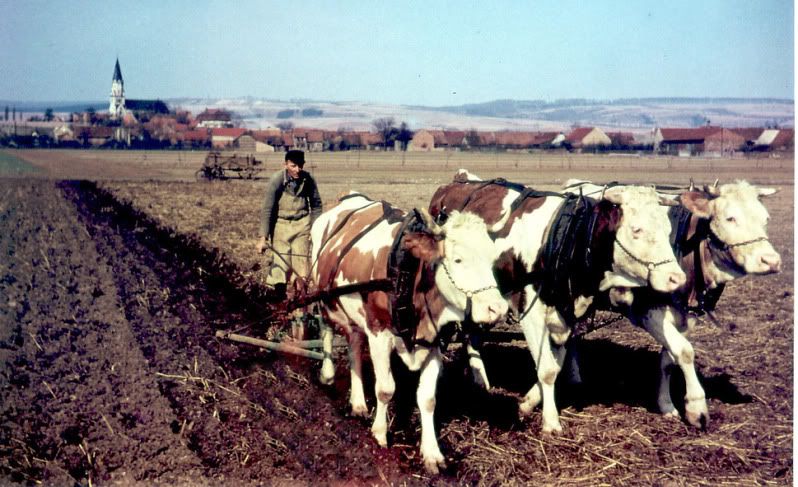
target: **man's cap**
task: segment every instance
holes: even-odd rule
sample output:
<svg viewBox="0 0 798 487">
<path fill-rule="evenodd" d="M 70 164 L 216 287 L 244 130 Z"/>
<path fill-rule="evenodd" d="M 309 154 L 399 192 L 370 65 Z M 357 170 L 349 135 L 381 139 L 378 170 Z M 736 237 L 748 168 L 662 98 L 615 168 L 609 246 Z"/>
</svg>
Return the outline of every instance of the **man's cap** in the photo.
<svg viewBox="0 0 798 487">
<path fill-rule="evenodd" d="M 290 150 L 286 153 L 285 160 L 290 161 L 296 164 L 301 166 L 305 164 L 304 152 L 300 150 Z"/>
</svg>

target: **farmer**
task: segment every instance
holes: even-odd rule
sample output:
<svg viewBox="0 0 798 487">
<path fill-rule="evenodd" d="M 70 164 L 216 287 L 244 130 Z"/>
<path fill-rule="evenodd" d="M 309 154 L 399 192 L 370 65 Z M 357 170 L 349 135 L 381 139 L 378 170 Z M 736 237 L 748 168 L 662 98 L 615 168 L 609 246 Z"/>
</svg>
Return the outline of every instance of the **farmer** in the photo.
<svg viewBox="0 0 798 487">
<path fill-rule="evenodd" d="M 287 272 L 291 270 L 291 282 L 298 275 L 303 279 L 307 277 L 309 269 L 310 233 L 312 223 L 322 211 L 322 203 L 316 183 L 310 174 L 302 170 L 305 163 L 303 150 L 289 150 L 286 154 L 283 168 L 273 174 L 267 184 L 260 225 L 260 237 L 255 249 L 261 254 L 269 247 L 272 253 L 269 274 L 266 281 L 266 285 L 274 288 L 275 294 L 284 295 L 287 283 Z"/>
</svg>

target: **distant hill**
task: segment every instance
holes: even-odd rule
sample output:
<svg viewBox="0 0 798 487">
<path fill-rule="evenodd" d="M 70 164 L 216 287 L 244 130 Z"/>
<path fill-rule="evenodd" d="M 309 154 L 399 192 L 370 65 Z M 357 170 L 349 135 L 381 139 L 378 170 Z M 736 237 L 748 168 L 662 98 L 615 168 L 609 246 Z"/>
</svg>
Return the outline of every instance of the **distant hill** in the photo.
<svg viewBox="0 0 798 487">
<path fill-rule="evenodd" d="M 168 101 L 195 112 L 208 108 L 225 107 L 235 112 L 244 126 L 265 128 L 289 121 L 296 126 L 322 128 L 334 131 L 341 128 L 369 130 L 377 118 L 393 117 L 397 123 L 405 122 L 414 130 L 422 128 L 438 129 L 521 130 L 566 130 L 575 125 L 600 127 L 613 130 L 649 131 L 656 127 L 696 127 L 709 123 L 730 127 L 766 127 L 771 126 L 794 127 L 794 100 L 785 99 L 717 98 L 635 98 L 604 101 L 600 100 L 572 99 L 552 101 L 498 100 L 485 103 L 438 107 L 395 105 L 359 102 L 335 102 L 308 100 L 269 100 L 247 97 L 232 99 L 181 99 Z"/>
<path fill-rule="evenodd" d="M 384 104 L 353 101 L 335 102 L 319 100 L 277 100 L 248 97 L 233 98 L 180 98 L 164 100 L 171 109 L 181 108 L 197 114 L 207 108 L 224 108 L 233 112 L 240 126 L 250 128 L 265 128 L 288 122 L 298 127 L 330 129 L 371 130 L 375 119 L 391 117 L 398 123 L 405 122 L 413 129 L 539 130 L 564 131 L 574 126 L 598 126 L 606 129 L 648 133 L 655 127 L 697 127 L 708 123 L 729 127 L 794 127 L 795 109 L 793 100 L 766 98 L 693 98 L 675 97 L 631 98 L 612 100 L 566 99 L 553 101 L 504 99 L 482 103 L 435 107 Z M 81 112 L 91 107 L 98 111 L 106 110 L 109 103 L 98 101 L 51 102 L 25 102 L 0 100 L 0 111 L 4 106 L 15 107 L 18 112 L 43 112 L 50 107 L 55 112 Z"/>
<path fill-rule="evenodd" d="M 704 125 L 709 121 L 717 125 L 733 126 L 794 125 L 794 101 L 786 99 L 715 98 L 664 98 L 635 98 L 612 100 L 567 99 L 550 102 L 542 101 L 496 100 L 490 102 L 438 108 L 440 111 L 467 115 L 506 118 L 534 119 L 584 125 L 596 125 L 608 127 L 632 127 L 673 126 L 692 127 Z"/>
<path fill-rule="evenodd" d="M 44 112 L 47 108 L 51 108 L 54 112 L 61 113 L 83 112 L 90 108 L 94 108 L 96 111 L 107 110 L 109 105 L 108 101 L 103 102 L 99 101 L 72 101 L 50 102 L 34 102 L 20 101 L 0 100 L 0 110 L 4 110 L 7 105 L 10 110 L 15 108 L 17 112 Z"/>
</svg>

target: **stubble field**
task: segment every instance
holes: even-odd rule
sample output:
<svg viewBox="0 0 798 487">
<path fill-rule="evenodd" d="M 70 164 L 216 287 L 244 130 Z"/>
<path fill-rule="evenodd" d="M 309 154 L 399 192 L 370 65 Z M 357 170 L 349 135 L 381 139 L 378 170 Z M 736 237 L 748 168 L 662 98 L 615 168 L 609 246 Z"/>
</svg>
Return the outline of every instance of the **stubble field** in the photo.
<svg viewBox="0 0 798 487">
<path fill-rule="evenodd" d="M 462 166 L 485 178 L 497 177 L 554 190 L 569 177 L 606 181 L 682 184 L 743 179 L 781 189 L 765 202 L 771 213 L 770 237 L 783 259 L 782 274 L 736 281 L 728 286 L 719 304 L 719 324 L 702 323 L 689 335 L 696 349 L 697 368 L 708 396 L 711 420 L 705 433 L 654 412 L 658 347 L 648 335 L 622 320 L 586 335 L 582 359 L 583 386 L 578 390 L 564 383 L 560 389 L 564 435 L 541 435 L 539 410 L 526 419 L 518 416 L 517 401 L 534 382 L 534 366 L 523 344 L 487 344 L 484 354 L 494 391 L 485 395 L 469 385 L 460 355 L 451 349 L 439 387 L 437 417 L 440 442 L 450 468 L 440 476 L 428 478 L 417 455 L 419 426 L 414 404 L 414 377 L 395 364 L 398 382 L 387 449 L 379 448 L 369 434 L 370 422 L 348 417 L 346 355 L 339 356 L 336 384 L 328 389 L 317 382 L 317 363 L 220 341 L 214 331 L 249 325 L 263 332 L 270 328 L 261 257 L 254 252 L 264 180 L 195 182 L 204 153 L 71 151 L 13 151 L 5 153 L 39 168 L 37 174 L 9 172 L 0 181 L 0 377 L 3 389 L 0 423 L 0 470 L 5 481 L 56 483 L 280 484 L 285 483 L 449 484 L 702 485 L 791 485 L 793 481 L 793 312 L 794 184 L 792 159 L 723 160 L 521 154 L 307 154 L 326 206 L 340 193 L 352 189 L 406 208 L 425 207 L 434 190 Z M 280 167 L 280 154 L 266 156 L 264 177 Z"/>
</svg>

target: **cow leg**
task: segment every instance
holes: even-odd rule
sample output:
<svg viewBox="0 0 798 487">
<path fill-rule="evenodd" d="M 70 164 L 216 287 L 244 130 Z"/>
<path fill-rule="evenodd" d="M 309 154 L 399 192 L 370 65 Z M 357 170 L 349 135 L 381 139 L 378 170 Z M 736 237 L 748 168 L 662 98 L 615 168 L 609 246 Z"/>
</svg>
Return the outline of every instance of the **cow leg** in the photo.
<svg viewBox="0 0 798 487">
<path fill-rule="evenodd" d="M 436 391 L 437 383 L 442 367 L 442 359 L 440 351 L 435 347 L 431 352 L 421 371 L 417 393 L 417 403 L 420 411 L 421 427 L 421 446 L 420 450 L 423 458 L 426 470 L 430 473 L 437 474 L 440 468 L 445 468 L 445 460 L 440 450 L 436 434 L 434 420 L 434 413 L 436 405 Z"/>
<path fill-rule="evenodd" d="M 543 424 L 542 428 L 544 433 L 556 433 L 562 431 L 557 408 L 554 397 L 554 387 L 556 379 L 561 367 L 560 363 L 564 359 L 564 355 L 558 360 L 553 353 L 549 330 L 545 323 L 545 306 L 537 299 L 521 323 L 521 327 L 536 365 L 538 381 L 527 393 L 519 406 L 520 413 L 527 416 L 542 400 L 543 414 Z"/>
<path fill-rule="evenodd" d="M 368 417 L 368 409 L 366 404 L 363 386 L 362 373 L 363 334 L 357 331 L 353 331 L 348 335 L 349 351 L 350 373 L 350 394 L 351 414 L 355 416 Z"/>
<path fill-rule="evenodd" d="M 664 416 L 679 418 L 678 412 L 672 401 L 670 392 L 672 368 L 675 364 L 673 356 L 664 347 L 660 353 L 660 365 L 657 404 L 660 411 Z"/>
<path fill-rule="evenodd" d="M 330 326 L 319 317 L 320 335 L 322 342 L 322 348 L 323 358 L 320 373 L 320 382 L 325 385 L 330 385 L 333 383 L 335 376 L 335 369 L 332 356 L 333 350 L 334 333 L 332 327 Z"/>
<path fill-rule="evenodd" d="M 465 347 L 474 382 L 486 391 L 490 391 L 491 387 L 487 375 L 486 369 L 480 353 L 481 343 L 480 337 L 473 333 L 468 335 Z"/>
<path fill-rule="evenodd" d="M 372 433 L 381 447 L 387 447 L 387 415 L 388 405 L 395 392 L 395 383 L 391 372 L 390 359 L 393 348 L 393 336 L 387 329 L 374 334 L 368 334 L 370 352 L 375 374 L 375 394 L 377 402 L 374 420 L 372 427 Z"/>
<path fill-rule="evenodd" d="M 705 429 L 709 418 L 704 389 L 700 384 L 695 368 L 694 361 L 695 353 L 693 347 L 677 328 L 677 324 L 685 323 L 680 314 L 673 308 L 669 306 L 652 310 L 643 318 L 643 325 L 648 332 L 663 345 L 674 361 L 681 369 L 684 375 L 686 388 L 685 403 L 685 410 L 686 420 L 695 427 Z M 662 378 L 660 385 L 660 392 L 663 387 Z M 670 414 L 670 411 L 663 411 L 664 414 Z M 661 358 L 661 369 L 664 360 Z"/>
</svg>

